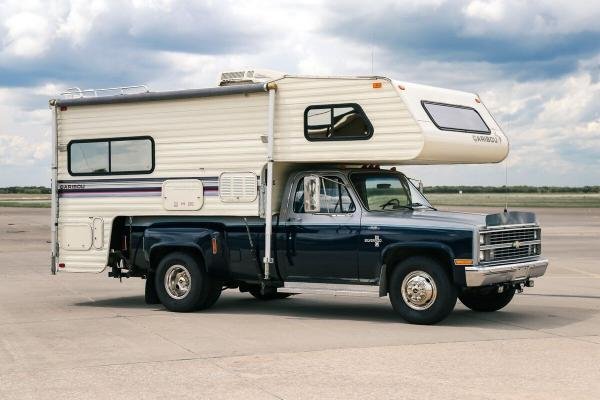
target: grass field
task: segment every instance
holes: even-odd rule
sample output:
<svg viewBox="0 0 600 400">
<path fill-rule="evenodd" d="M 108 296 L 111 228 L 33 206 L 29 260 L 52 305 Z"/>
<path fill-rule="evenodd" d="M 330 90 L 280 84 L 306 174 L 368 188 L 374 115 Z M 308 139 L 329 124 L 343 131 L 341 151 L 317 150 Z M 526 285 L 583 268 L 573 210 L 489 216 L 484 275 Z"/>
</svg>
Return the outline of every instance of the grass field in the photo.
<svg viewBox="0 0 600 400">
<path fill-rule="evenodd" d="M 18 207 L 41 208 L 50 208 L 50 195 L 40 194 L 0 194 L 0 207 Z"/>
<path fill-rule="evenodd" d="M 534 193 L 515 193 L 508 194 L 508 207 L 575 207 L 579 208 L 584 207 L 600 207 L 600 194 L 567 193 L 563 194 L 553 193 L 544 194 Z M 507 195 L 498 193 L 486 194 L 483 193 L 479 194 L 427 194 L 426 196 L 433 205 L 456 206 L 484 206 L 503 207 L 506 203 L 507 199 Z"/>
<path fill-rule="evenodd" d="M 567 193 L 563 194 L 553 193 L 546 194 L 530 193 L 514 193 L 508 195 L 508 203 L 509 207 L 556 207 L 595 208 L 600 207 L 600 194 Z M 436 206 L 481 206 L 504 207 L 506 200 L 506 195 L 497 193 L 489 194 L 482 194 L 427 194 L 426 197 Z M 50 207 L 50 195 L 34 195 L 18 194 L 4 195 L 0 194 L 0 207 L 22 207 L 43 208 Z"/>
<path fill-rule="evenodd" d="M 51 205 L 50 201 L 41 202 L 37 201 L 10 201 L 0 200 L 0 207 L 11 207 L 34 208 L 49 208 Z"/>
</svg>

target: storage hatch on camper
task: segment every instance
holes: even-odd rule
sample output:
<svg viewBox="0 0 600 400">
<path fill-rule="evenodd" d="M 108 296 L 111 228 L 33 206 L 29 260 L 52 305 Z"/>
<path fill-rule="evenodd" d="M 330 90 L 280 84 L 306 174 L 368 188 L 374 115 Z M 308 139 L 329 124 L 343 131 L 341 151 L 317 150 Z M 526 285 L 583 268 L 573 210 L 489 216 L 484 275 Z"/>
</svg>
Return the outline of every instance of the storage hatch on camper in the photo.
<svg viewBox="0 0 600 400">
<path fill-rule="evenodd" d="M 181 179 L 179 180 L 165 180 L 162 187 L 163 207 L 167 210 L 172 211 L 192 211 L 201 209 L 204 201 L 204 188 L 202 182 L 196 179 Z"/>
</svg>

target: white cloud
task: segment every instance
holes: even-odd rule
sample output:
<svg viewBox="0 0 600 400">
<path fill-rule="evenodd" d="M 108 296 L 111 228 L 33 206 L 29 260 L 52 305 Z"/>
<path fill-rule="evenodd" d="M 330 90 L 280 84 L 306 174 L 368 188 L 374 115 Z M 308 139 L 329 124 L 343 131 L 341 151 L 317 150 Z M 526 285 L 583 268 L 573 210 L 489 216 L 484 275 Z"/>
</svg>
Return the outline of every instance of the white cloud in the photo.
<svg viewBox="0 0 600 400">
<path fill-rule="evenodd" d="M 7 52 L 16 56 L 28 58 L 40 56 L 46 51 L 48 43 L 51 39 L 51 33 L 49 27 L 48 21 L 41 15 L 29 12 L 21 12 L 13 15 L 6 19 L 4 25 L 6 29 L 6 34 L 2 44 Z"/>
<path fill-rule="evenodd" d="M 0 165 L 14 165 L 16 166 L 31 165 L 38 161 L 46 159 L 51 154 L 51 147 L 48 142 L 30 141 L 21 136 L 9 135 L 0 135 Z"/>
<path fill-rule="evenodd" d="M 523 40 L 553 42 L 557 35 L 573 35 L 599 31 L 600 3 L 560 0 L 549 2 L 528 2 L 520 0 L 437 0 L 383 1 L 366 4 L 360 0 L 338 3 L 321 0 L 272 2 L 268 7 L 260 0 L 187 2 L 174 0 L 88 0 L 23 1 L 7 0 L 0 3 L 0 76 L 11 88 L 0 88 L 0 164 L 44 169 L 50 158 L 50 116 L 46 100 L 69 86 L 95 87 L 99 82 L 108 86 L 148 83 L 152 91 L 213 86 L 220 71 L 242 68 L 268 68 L 290 73 L 363 75 L 371 73 L 371 51 L 374 50 L 374 72 L 404 80 L 478 92 L 511 137 L 511 182 L 535 184 L 592 184 L 600 181 L 600 157 L 594 160 L 600 138 L 600 57 L 599 51 L 572 52 L 571 56 L 579 59 L 570 68 L 544 77 L 544 64 L 539 65 L 539 74 L 519 75 L 519 58 L 507 69 L 507 60 L 463 59 L 458 47 L 453 58 L 437 57 L 435 51 L 422 55 L 421 48 L 393 48 L 393 44 L 372 38 L 379 28 L 384 33 L 402 32 L 408 43 L 433 30 L 433 42 L 453 43 L 434 36 L 448 31 L 435 29 L 451 20 L 460 38 Z M 423 175 L 427 184 L 504 184 L 504 165 L 408 167 L 413 175 Z M 355 17 L 346 30 L 365 32 L 360 39 L 327 28 L 347 20 L 348 15 Z M 381 14 L 390 16 L 391 28 L 371 24 Z M 406 32 L 399 29 L 415 15 L 427 23 L 417 23 Z M 23 64 L 32 72 L 21 73 Z M 397 22 L 396 15 L 406 19 Z"/>
<path fill-rule="evenodd" d="M 71 2 L 68 12 L 65 17 L 59 18 L 56 25 L 56 34 L 57 38 L 64 38 L 68 40 L 74 45 L 80 46 L 84 43 L 94 26 L 96 18 L 109 10 L 108 4 L 102 0 L 76 0 Z"/>
<path fill-rule="evenodd" d="M 495 22 L 499 21 L 503 19 L 505 15 L 505 4 L 501 1 L 497 0 L 489 1 L 483 1 L 477 0 L 469 3 L 464 10 L 465 14 L 469 17 L 477 19 L 481 19 L 485 21 L 491 22 Z"/>
</svg>

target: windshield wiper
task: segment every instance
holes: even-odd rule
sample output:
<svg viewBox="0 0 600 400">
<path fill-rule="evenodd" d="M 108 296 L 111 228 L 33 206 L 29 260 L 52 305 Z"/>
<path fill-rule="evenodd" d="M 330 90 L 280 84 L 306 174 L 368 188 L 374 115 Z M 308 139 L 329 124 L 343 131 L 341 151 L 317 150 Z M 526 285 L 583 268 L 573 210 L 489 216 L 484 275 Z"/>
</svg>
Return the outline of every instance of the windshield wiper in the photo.
<svg viewBox="0 0 600 400">
<path fill-rule="evenodd" d="M 416 207 L 421 207 L 428 208 L 432 210 L 436 211 L 438 210 L 434 207 L 430 205 L 426 205 L 416 202 L 414 202 L 409 205 L 411 208 Z"/>
</svg>

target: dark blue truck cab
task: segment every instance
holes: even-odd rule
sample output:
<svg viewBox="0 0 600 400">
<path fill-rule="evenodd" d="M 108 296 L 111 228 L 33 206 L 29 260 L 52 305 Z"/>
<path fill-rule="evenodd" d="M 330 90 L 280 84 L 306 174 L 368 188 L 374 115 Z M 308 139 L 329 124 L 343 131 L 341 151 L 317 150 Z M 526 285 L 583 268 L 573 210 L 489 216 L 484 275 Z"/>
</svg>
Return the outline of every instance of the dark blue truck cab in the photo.
<svg viewBox="0 0 600 400">
<path fill-rule="evenodd" d="M 541 257 L 541 231 L 533 213 L 505 212 L 490 215 L 439 211 L 432 206 L 411 180 L 400 172 L 375 168 L 319 168 L 300 170 L 290 174 L 282 196 L 280 211 L 273 217 L 271 269 L 265 272 L 265 219 L 257 217 L 133 217 L 122 220 L 116 235 L 126 235 L 124 248 L 111 252 L 112 276 L 140 276 L 146 278 L 146 298 L 148 302 L 160 302 L 172 311 L 191 311 L 211 307 L 224 289 L 237 288 L 263 300 L 279 299 L 300 293 L 369 296 L 389 296 L 393 307 L 403 319 L 413 323 L 432 324 L 444 319 L 454 308 L 457 298 L 470 309 L 478 311 L 496 311 L 507 305 L 516 292 L 533 285 L 533 278 L 543 275 L 549 262 Z"/>
</svg>

